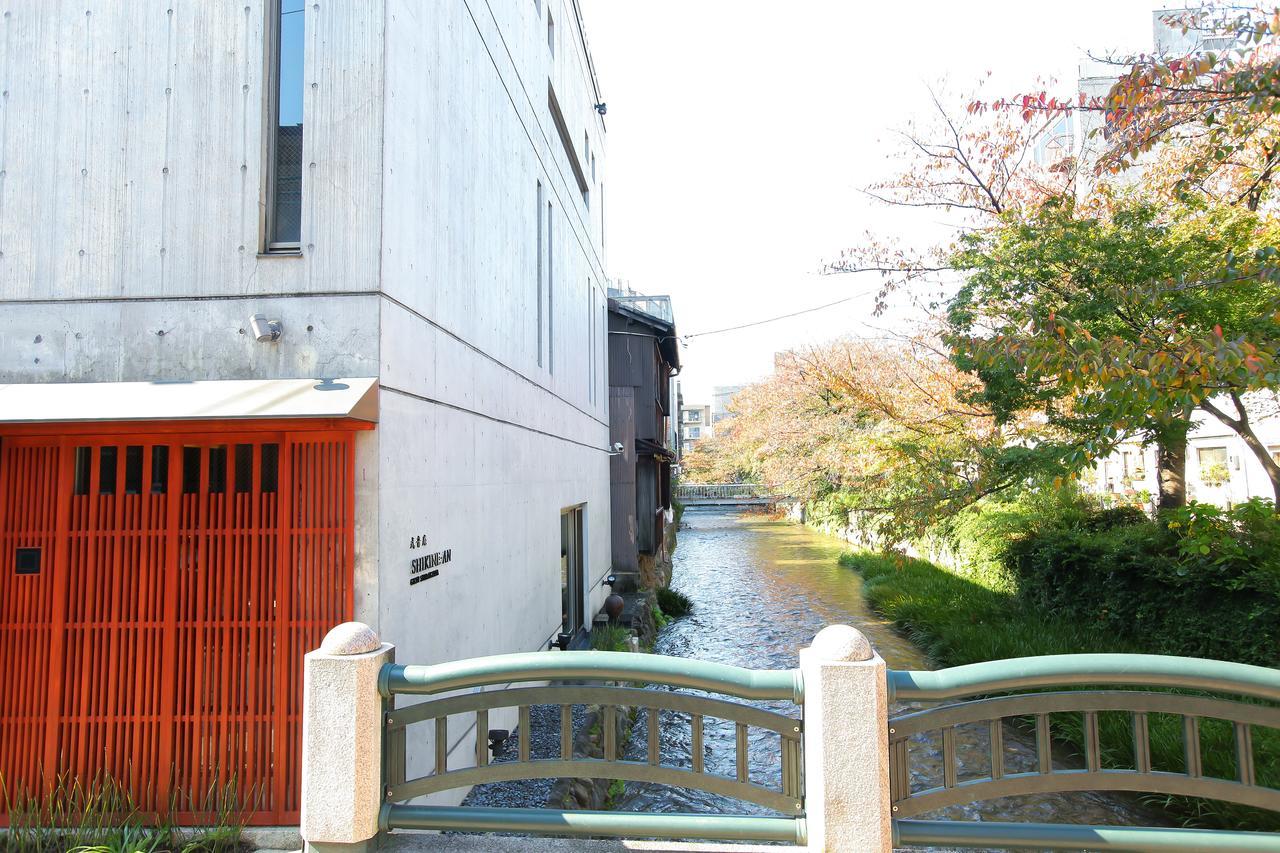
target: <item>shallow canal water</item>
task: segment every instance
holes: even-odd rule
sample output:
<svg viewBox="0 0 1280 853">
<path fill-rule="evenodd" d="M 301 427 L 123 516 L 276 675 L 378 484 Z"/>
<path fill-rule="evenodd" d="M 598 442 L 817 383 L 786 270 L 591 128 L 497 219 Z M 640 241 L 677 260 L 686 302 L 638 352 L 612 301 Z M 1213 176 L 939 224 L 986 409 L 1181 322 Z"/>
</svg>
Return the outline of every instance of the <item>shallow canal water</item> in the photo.
<svg viewBox="0 0 1280 853">
<path fill-rule="evenodd" d="M 866 605 L 859 577 L 836 563 L 845 543 L 801 526 L 755 514 L 697 509 L 686 511 L 675 558 L 673 586 L 694 601 L 693 613 L 662 631 L 655 652 L 759 668 L 790 668 L 798 665 L 797 653 L 821 628 L 838 622 L 855 626 L 867 636 L 892 669 L 932 668 L 921 652 Z M 1152 815 L 1139 813 L 1131 803 L 1089 793 L 1024 796 L 948 809 L 925 817 L 996 821 L 1003 820 L 1075 823 L 1152 823 Z M 615 807 L 627 811 L 664 812 L 761 811 L 757 808 L 702 792 L 631 783 Z M 707 720 L 704 747 L 707 771 L 732 776 L 736 767 L 733 725 Z M 753 731 L 750 747 L 752 780 L 776 783 L 778 762 L 777 736 Z M 988 744 L 986 726 L 956 730 L 961 779 L 967 767 L 985 769 Z M 923 740 L 911 746 L 914 785 L 941 777 L 941 744 Z M 664 764 L 689 766 L 689 725 L 666 725 L 664 720 L 661 744 Z M 1009 728 L 1005 733 L 1006 765 L 1011 772 L 1035 766 L 1034 740 Z M 630 756 L 642 760 L 645 736 L 643 715 L 633 735 Z M 784 703 L 758 703 L 792 715 L 797 710 Z"/>
<path fill-rule="evenodd" d="M 844 623 L 861 629 L 892 669 L 930 669 L 922 653 L 867 606 L 859 577 L 836 563 L 845 543 L 809 529 L 758 514 L 694 509 L 686 511 L 675 558 L 673 586 L 693 600 L 693 613 L 670 624 L 659 636 L 655 652 L 760 669 L 786 669 L 798 665 L 798 650 L 826 625 Z M 1110 824 L 1159 824 L 1158 818 L 1139 809 L 1133 802 L 1090 793 L 1025 796 L 950 808 L 923 817 L 938 819 Z M 645 812 L 768 813 L 763 808 L 699 791 L 630 782 L 612 804 L 616 810 Z M 468 804 L 495 806 L 544 806 L 551 783 L 521 782 L 478 786 L 467 799 Z M 705 772 L 732 777 L 737 766 L 734 725 L 707 718 L 704 730 Z M 664 713 L 659 737 L 663 765 L 690 768 L 691 733 L 687 716 Z M 751 729 L 749 752 L 751 779 L 776 787 L 779 776 L 778 735 Z M 985 725 L 956 729 L 959 777 L 986 775 L 988 733 Z M 941 743 L 922 739 L 911 745 L 913 788 L 932 787 L 942 775 Z M 558 726 L 553 709 L 535 709 L 531 746 L 534 757 L 553 757 L 558 747 Z M 1034 738 L 1005 726 L 1005 765 L 1009 773 L 1035 768 Z M 645 761 L 647 714 L 637 719 L 625 757 Z M 759 706 L 797 717 L 799 710 L 787 702 L 757 702 Z M 514 759 L 514 736 L 496 761 Z"/>
</svg>

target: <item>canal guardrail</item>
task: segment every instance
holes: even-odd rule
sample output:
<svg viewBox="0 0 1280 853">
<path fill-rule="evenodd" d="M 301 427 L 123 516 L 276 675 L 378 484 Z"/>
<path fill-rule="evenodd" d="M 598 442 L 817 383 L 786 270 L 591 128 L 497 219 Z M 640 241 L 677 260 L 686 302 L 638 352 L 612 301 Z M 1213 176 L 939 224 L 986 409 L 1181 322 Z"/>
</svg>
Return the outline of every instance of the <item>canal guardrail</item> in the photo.
<svg viewBox="0 0 1280 853">
<path fill-rule="evenodd" d="M 1280 851 L 1280 834 L 1247 831 L 922 820 L 918 816 L 952 805 L 1023 794 L 1095 790 L 1205 797 L 1280 812 L 1280 792 L 1257 778 L 1253 728 L 1280 729 L 1280 670 L 1221 661 L 1148 655 L 1062 655 L 994 661 L 934 671 L 890 670 L 861 633 L 849 626 L 830 626 L 802 651 L 797 670 L 756 670 L 684 658 L 611 652 L 547 652 L 495 656 L 426 666 L 400 665 L 367 626 L 349 623 L 334 630 L 305 663 L 302 834 L 310 844 L 360 843 L 394 830 L 441 830 L 595 836 L 779 841 L 815 850 L 868 852 L 934 845 L 1071 850 Z M 704 790 L 777 813 L 683 814 L 454 806 L 443 796 L 480 783 L 558 777 L 617 779 Z M 1181 716 L 1186 760 L 1180 772 L 1152 766 L 1148 721 L 1152 713 Z M 1199 726 L 1206 720 L 1222 721 L 1234 731 L 1236 779 L 1204 775 Z M 705 771 L 702 722 L 712 718 L 733 723 L 737 772 L 726 777 Z M 1127 714 L 1132 726 L 1132 768 L 1103 768 L 1099 714 Z M 1063 768 L 1053 763 L 1051 720 L 1053 714 L 1079 715 L 1084 727 L 1083 768 Z M 1009 773 L 1003 758 L 1003 728 L 1009 718 L 1026 720 L 1037 736 L 1035 768 Z M 586 759 L 573 751 L 572 708 L 578 704 L 602 708 L 603 757 Z M 559 706 L 560 755 L 534 759 L 529 752 L 530 707 Z M 514 714 L 520 737 L 516 760 L 492 762 L 488 751 L 489 713 Z M 746 757 L 751 727 L 777 735 L 779 748 L 773 779 L 752 779 Z M 972 760 L 962 776 L 954 739 L 957 726 L 985 726 L 989 732 L 985 768 L 974 776 Z M 647 717 L 644 760 L 625 760 L 612 723 L 633 708 Z M 912 743 L 926 736 L 942 738 L 941 778 L 919 780 L 913 772 Z M 660 728 L 687 725 L 688 761 L 665 765 L 658 747 Z M 735 700 L 780 700 L 802 711 L 797 718 Z M 476 734 L 465 751 L 449 749 L 473 729 Z M 890 702 L 912 703 L 908 710 L 890 716 Z M 452 736 L 451 718 L 459 721 L 461 737 Z M 428 697 L 399 707 L 398 698 Z"/>
<path fill-rule="evenodd" d="M 680 687 L 746 699 L 776 699 L 799 702 L 803 692 L 799 670 L 761 671 L 667 656 L 595 651 L 568 651 L 552 655 L 541 653 L 504 655 L 429 666 L 385 666 L 378 686 L 383 697 L 432 695 L 493 685 L 551 681 L 550 687 L 513 687 L 438 698 L 385 712 L 385 728 L 390 738 L 386 763 L 389 770 L 380 817 L 381 829 L 475 829 L 491 831 L 550 831 L 567 834 L 803 842 L 799 719 L 740 703 L 654 687 Z M 491 782 L 548 778 L 591 778 L 653 783 L 705 791 L 761 806 L 788 816 L 783 818 L 749 815 L 651 815 L 617 812 L 593 814 L 539 809 L 477 809 L 403 804 L 416 797 Z M 474 718 L 475 731 L 487 733 L 490 710 L 517 708 L 520 748 L 516 761 L 490 764 L 487 737 L 476 737 L 473 765 L 463 768 L 448 767 L 449 717 Z M 703 721 L 708 718 L 730 721 L 736 726 L 736 774 L 732 779 L 704 772 Z M 747 751 L 749 728 L 770 730 L 779 736 L 780 749 L 776 785 L 750 779 Z M 405 781 L 405 738 L 397 736 L 412 724 L 432 722 L 436 755 L 431 773 Z M 689 721 L 689 769 L 659 763 L 660 712 L 676 712 Z M 559 706 L 560 755 L 553 759 L 533 759 L 530 754 L 531 706 Z M 602 707 L 602 759 L 575 757 L 572 709 L 576 704 Z M 621 760 L 616 717 L 641 708 L 647 717 L 648 744 L 645 762 Z M 622 685 L 645 682 L 643 688 Z"/>
<path fill-rule="evenodd" d="M 778 500 L 778 493 L 774 486 L 752 483 L 731 483 L 717 484 L 695 483 L 678 483 L 674 489 L 676 499 L 687 506 L 735 506 L 772 504 Z"/>
</svg>

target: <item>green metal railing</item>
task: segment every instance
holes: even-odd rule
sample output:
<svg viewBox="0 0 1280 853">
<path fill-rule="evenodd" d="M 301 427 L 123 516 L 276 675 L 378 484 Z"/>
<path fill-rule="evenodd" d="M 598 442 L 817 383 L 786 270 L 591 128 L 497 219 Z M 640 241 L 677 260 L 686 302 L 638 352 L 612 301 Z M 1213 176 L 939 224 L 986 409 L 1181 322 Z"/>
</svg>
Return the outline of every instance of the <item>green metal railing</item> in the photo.
<svg viewBox="0 0 1280 853">
<path fill-rule="evenodd" d="M 1280 835 L 1231 831 L 1201 831 L 1129 827 L 1098 827 L 922 821 L 906 819 L 952 805 L 1025 794 L 1082 791 L 1123 791 L 1209 798 L 1280 812 L 1280 791 L 1257 782 L 1252 732 L 1255 726 L 1280 728 L 1280 671 L 1256 666 L 1200 659 L 1147 655 L 1096 654 L 1051 656 L 994 661 L 935 671 L 889 671 L 889 697 L 898 702 L 949 702 L 892 717 L 889 722 L 890 784 L 896 836 L 902 845 L 1000 846 L 1063 849 L 1280 851 Z M 1205 719 L 1226 721 L 1234 730 L 1236 779 L 1222 779 L 1204 775 L 1199 724 Z M 1181 717 L 1185 755 L 1182 773 L 1152 767 L 1149 724 L 1151 713 Z M 1084 732 L 1083 768 L 1061 769 L 1053 764 L 1051 726 L 1051 714 L 1078 714 Z M 1132 768 L 1103 768 L 1099 713 L 1127 713 L 1131 719 Z M 1036 739 L 1035 768 L 1029 772 L 1007 772 L 1003 754 L 1004 721 L 1009 718 L 1032 720 Z M 982 773 L 961 781 L 956 752 L 956 726 L 986 725 L 989 743 Z M 923 788 L 913 787 L 910 750 L 912 738 L 940 732 L 943 762 L 941 779 L 927 779 Z M 1104 689 L 1118 687 L 1195 691 L 1193 695 L 1182 693 Z M 1040 692 L 1045 687 L 1082 687 L 1069 691 Z"/>
<path fill-rule="evenodd" d="M 803 686 L 798 670 L 760 671 L 675 657 L 607 652 L 577 651 L 504 655 L 426 666 L 388 664 L 379 675 L 380 691 L 386 700 L 385 801 L 381 816 L 382 829 L 439 829 L 589 835 L 804 842 L 802 724 L 798 719 L 742 703 L 690 693 L 628 685 L 646 684 L 702 691 L 740 699 L 803 701 Z M 637 781 L 701 790 L 765 807 L 783 816 L 658 814 L 542 809 L 504 809 L 410 805 L 403 801 L 434 793 L 491 782 L 564 777 Z M 704 722 L 708 717 L 733 723 L 737 755 L 733 777 L 708 773 L 704 763 Z M 491 710 L 516 708 L 520 737 L 516 760 L 490 762 L 486 735 Z M 752 779 L 747 758 L 748 732 L 752 728 L 773 732 L 780 738 L 776 785 Z M 559 757 L 534 759 L 530 750 L 531 707 L 544 705 L 559 706 Z M 435 759 L 431 774 L 406 779 L 405 729 L 420 722 L 434 725 Z M 602 718 L 602 758 L 575 755 L 572 708 L 576 705 L 599 706 Z M 618 716 L 634 708 L 647 714 L 648 741 L 644 761 L 622 759 L 615 727 Z M 673 715 L 688 719 L 690 751 L 688 767 L 663 764 L 659 749 L 660 714 L 670 725 Z M 449 768 L 449 719 L 461 715 L 472 716 L 477 731 L 473 765 Z M 399 708 L 392 705 L 396 696 L 439 697 Z M 519 686 L 484 692 L 479 687 L 551 681 L 548 686 Z"/>
<path fill-rule="evenodd" d="M 505 655 L 426 666 L 388 664 L 380 673 L 379 688 L 386 702 L 383 829 L 488 831 L 566 835 L 773 841 L 803 845 L 806 839 L 803 767 L 803 724 L 797 718 L 734 700 L 780 700 L 802 707 L 805 689 L 799 670 L 761 671 L 676 657 L 602 652 L 562 652 Z M 1065 655 L 995 661 L 935 671 L 888 671 L 890 700 L 913 705 L 888 719 L 889 781 L 895 843 L 904 846 L 998 847 L 1064 850 L 1239 851 L 1280 853 L 1280 835 L 1255 832 L 921 820 L 919 816 L 948 806 L 1017 795 L 1083 791 L 1121 791 L 1207 798 L 1280 812 L 1280 793 L 1269 773 L 1259 780 L 1253 738 L 1255 727 L 1280 728 L 1280 670 L 1217 661 L 1146 655 Z M 448 807 L 409 804 L 415 798 L 483 783 L 560 777 L 636 781 L 700 790 L 764 807 L 775 814 L 652 814 L 545 809 Z M 1233 734 L 1235 779 L 1206 774 L 1201 748 L 1201 721 L 1217 721 Z M 1154 766 L 1149 725 L 1153 714 L 1180 718 L 1184 760 L 1178 773 Z M 704 761 L 704 721 L 727 720 L 733 727 L 737 759 L 729 776 L 709 772 Z M 520 731 L 518 753 L 512 760 L 491 761 L 487 741 L 490 712 L 512 708 Z M 1052 733 L 1056 715 L 1074 715 L 1083 731 L 1081 767 L 1054 766 Z M 532 707 L 558 706 L 559 750 L 555 758 L 532 758 L 530 742 Z M 1101 715 L 1126 714 L 1131 767 L 1104 767 Z M 754 779 L 747 759 L 748 733 L 754 729 L 778 736 L 776 772 L 768 780 Z M 1036 736 L 1031 769 L 1006 767 L 1004 736 L 1008 719 L 1023 721 Z M 596 706 L 601 716 L 600 757 L 589 757 L 574 748 L 573 707 Z M 434 735 L 434 764 L 426 774 L 407 779 L 406 732 L 422 724 Z M 642 758 L 627 760 L 614 723 L 632 712 L 646 719 L 647 739 Z M 912 744 L 929 735 L 941 743 L 942 766 L 936 780 L 912 770 Z M 451 724 L 475 725 L 475 754 L 451 769 L 449 751 Z M 987 733 L 986 753 L 961 765 L 957 752 L 957 728 L 976 725 Z M 688 759 L 673 762 L 660 753 L 660 727 L 687 726 Z M 412 696 L 426 700 L 396 708 L 396 698 Z"/>
</svg>

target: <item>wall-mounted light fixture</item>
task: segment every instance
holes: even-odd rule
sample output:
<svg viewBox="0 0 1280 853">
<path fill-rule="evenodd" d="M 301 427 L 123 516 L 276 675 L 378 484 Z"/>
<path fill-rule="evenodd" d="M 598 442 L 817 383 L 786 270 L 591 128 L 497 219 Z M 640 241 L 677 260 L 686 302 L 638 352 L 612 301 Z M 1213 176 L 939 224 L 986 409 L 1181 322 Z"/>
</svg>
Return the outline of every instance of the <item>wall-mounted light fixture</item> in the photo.
<svg viewBox="0 0 1280 853">
<path fill-rule="evenodd" d="M 262 342 L 276 342 L 281 338 L 283 329 L 281 320 L 270 320 L 263 314 L 259 313 L 251 316 L 249 323 L 251 330 L 257 341 Z"/>
</svg>

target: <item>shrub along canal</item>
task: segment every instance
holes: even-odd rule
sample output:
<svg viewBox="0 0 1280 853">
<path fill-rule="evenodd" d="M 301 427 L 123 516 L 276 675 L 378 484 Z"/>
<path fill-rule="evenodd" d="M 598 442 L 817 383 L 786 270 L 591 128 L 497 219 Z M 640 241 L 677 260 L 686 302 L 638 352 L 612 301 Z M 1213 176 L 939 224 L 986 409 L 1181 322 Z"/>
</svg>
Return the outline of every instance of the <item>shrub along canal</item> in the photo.
<svg viewBox="0 0 1280 853">
<path fill-rule="evenodd" d="M 747 512 L 696 509 L 685 512 L 674 566 L 673 587 L 693 600 L 692 614 L 674 621 L 660 633 L 654 652 L 761 669 L 791 668 L 797 665 L 797 651 L 827 625 L 841 623 L 855 626 L 867 636 L 892 669 L 930 669 L 923 653 L 872 610 L 865 600 L 859 576 L 837 564 L 846 544 L 802 526 Z M 1131 802 L 1095 793 L 1034 795 L 956 807 L 928 816 L 936 818 L 1111 824 L 1159 824 L 1159 818 L 1140 810 Z M 610 798 L 613 809 L 645 812 L 716 812 L 761 813 L 761 808 L 698 791 L 629 783 Z M 707 719 L 703 746 L 706 771 L 732 777 L 735 769 L 735 736 L 733 724 Z M 960 779 L 985 773 L 987 750 L 986 724 L 956 729 Z M 690 730 L 687 720 L 663 720 L 660 745 L 663 765 L 690 767 Z M 777 736 L 753 729 L 749 752 L 752 779 L 777 780 L 779 762 Z M 914 787 L 925 787 L 942 773 L 941 744 L 924 739 L 912 745 Z M 1010 773 L 1035 768 L 1035 741 L 1006 724 L 1004 761 Z M 477 789 L 469 801 L 487 805 L 530 805 L 528 783 L 506 783 Z M 627 757 L 644 761 L 646 716 L 641 714 L 633 730 Z M 782 703 L 756 703 L 791 715 L 797 710 Z M 535 720 L 533 748 L 538 753 L 540 738 Z M 558 732 L 548 731 L 547 741 L 558 739 Z"/>
</svg>

